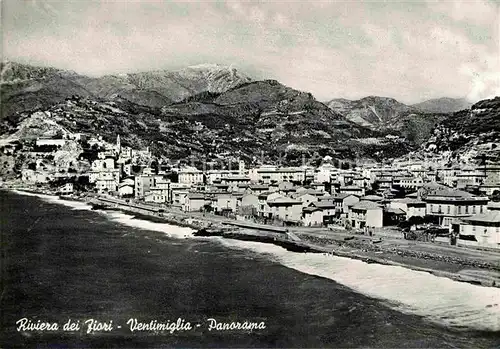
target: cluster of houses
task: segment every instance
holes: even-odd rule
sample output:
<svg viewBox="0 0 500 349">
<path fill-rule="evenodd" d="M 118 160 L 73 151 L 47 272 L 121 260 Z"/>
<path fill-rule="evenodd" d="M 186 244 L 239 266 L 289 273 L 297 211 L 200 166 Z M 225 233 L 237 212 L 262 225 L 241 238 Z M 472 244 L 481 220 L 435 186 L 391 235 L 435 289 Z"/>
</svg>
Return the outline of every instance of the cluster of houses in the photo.
<svg viewBox="0 0 500 349">
<path fill-rule="evenodd" d="M 373 230 L 417 217 L 433 218 L 440 226 L 467 238 L 468 243 L 500 248 L 500 206 L 487 198 L 496 190 L 500 190 L 500 166 L 491 165 L 475 168 L 462 168 L 430 167 L 417 161 L 403 163 L 399 162 L 387 167 L 373 163 L 346 169 L 338 169 L 327 156 L 318 168 L 309 166 L 291 167 L 264 165 L 247 169 L 244 162 L 240 161 L 238 168 L 233 170 L 212 170 L 202 171 L 193 167 L 171 168 L 178 176 L 175 181 L 163 171 L 142 165 L 139 171 L 132 171 L 132 159 L 138 156 L 152 157 L 148 150 L 140 152 L 121 146 L 119 136 L 116 144 L 98 153 L 98 158 L 93 161 L 88 175 L 90 183 L 94 183 L 97 193 L 104 193 L 159 205 L 172 206 L 186 212 L 208 212 L 242 219 L 257 220 L 267 223 L 312 227 L 322 227 L 334 224 L 361 230 Z M 65 193 L 70 192 L 69 188 L 65 187 Z"/>
</svg>

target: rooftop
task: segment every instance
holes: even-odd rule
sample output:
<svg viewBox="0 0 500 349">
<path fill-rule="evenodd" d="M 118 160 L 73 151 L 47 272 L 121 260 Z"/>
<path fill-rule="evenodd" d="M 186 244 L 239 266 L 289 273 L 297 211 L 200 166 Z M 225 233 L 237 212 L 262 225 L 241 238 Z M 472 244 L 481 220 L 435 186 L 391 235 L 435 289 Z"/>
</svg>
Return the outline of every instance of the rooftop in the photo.
<svg viewBox="0 0 500 349">
<path fill-rule="evenodd" d="M 300 205 L 303 204 L 299 201 L 295 200 L 291 198 L 282 196 L 283 197 L 278 197 L 267 202 L 270 205 Z"/>
<path fill-rule="evenodd" d="M 481 222 L 496 223 L 500 223 L 500 211 L 491 211 L 484 213 L 475 215 L 470 217 L 464 218 L 463 219 L 464 221 L 475 222 Z"/>
<path fill-rule="evenodd" d="M 352 207 L 353 209 L 364 210 L 382 209 L 382 206 L 371 201 L 360 201 Z"/>
</svg>

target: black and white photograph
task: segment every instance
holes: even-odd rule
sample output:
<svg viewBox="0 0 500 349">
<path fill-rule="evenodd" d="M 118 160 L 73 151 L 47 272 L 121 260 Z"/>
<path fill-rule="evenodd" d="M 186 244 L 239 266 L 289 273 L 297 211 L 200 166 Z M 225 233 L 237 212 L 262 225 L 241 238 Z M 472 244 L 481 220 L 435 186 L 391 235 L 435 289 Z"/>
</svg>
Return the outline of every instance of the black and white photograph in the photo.
<svg viewBox="0 0 500 349">
<path fill-rule="evenodd" d="M 0 243 L 1 247 L 0 348 L 64 349 L 68 348 L 500 348 L 500 0 L 310 0 L 92 0 L 0 0 Z"/>
</svg>

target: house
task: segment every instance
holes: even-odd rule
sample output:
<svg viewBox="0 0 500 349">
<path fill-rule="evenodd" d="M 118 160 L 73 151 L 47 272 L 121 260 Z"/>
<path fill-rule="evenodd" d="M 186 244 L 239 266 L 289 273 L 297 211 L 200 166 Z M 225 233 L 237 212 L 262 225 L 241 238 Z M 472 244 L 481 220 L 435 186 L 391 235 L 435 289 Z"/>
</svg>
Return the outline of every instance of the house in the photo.
<svg viewBox="0 0 500 349">
<path fill-rule="evenodd" d="M 312 189 L 322 193 L 325 191 L 325 184 L 320 182 L 314 182 L 309 185 L 313 188 Z"/>
<path fill-rule="evenodd" d="M 487 210 L 490 211 L 500 211 L 500 202 L 490 202 L 487 206 Z"/>
<path fill-rule="evenodd" d="M 355 176 L 354 178 L 353 176 L 352 183 L 353 185 L 359 187 L 365 187 L 366 181 L 365 183 L 365 178 L 361 176 Z"/>
<path fill-rule="evenodd" d="M 359 200 L 370 201 L 377 203 L 381 203 L 384 199 L 384 197 L 376 195 L 368 195 L 361 197 L 361 199 Z"/>
<path fill-rule="evenodd" d="M 349 213 L 349 219 L 351 223 L 352 227 L 356 228 L 361 229 L 368 227 L 378 228 L 383 226 L 383 210 L 382 206 L 376 203 L 369 201 L 361 201 L 351 207 Z"/>
<path fill-rule="evenodd" d="M 343 194 L 352 194 L 356 195 L 360 197 L 365 195 L 365 190 L 363 187 L 353 186 L 341 186 L 340 189 L 340 193 Z"/>
<path fill-rule="evenodd" d="M 266 185 L 252 184 L 248 186 L 248 190 L 253 194 L 257 195 L 261 193 L 265 192 L 269 190 L 269 186 Z"/>
<path fill-rule="evenodd" d="M 463 169 L 455 175 L 456 184 L 456 188 L 463 189 L 469 186 L 479 186 L 484 183 L 487 177 L 486 173 L 485 173 L 479 169 L 474 169 L 468 168 L 470 169 Z"/>
<path fill-rule="evenodd" d="M 342 194 L 335 194 L 331 197 L 335 205 L 337 215 L 340 215 L 342 213 L 346 214 L 349 212 L 349 208 L 360 201 L 359 197 L 355 195 L 351 194 L 344 193 Z"/>
<path fill-rule="evenodd" d="M 36 141 L 36 146 L 54 146 L 61 147 L 65 145 L 66 144 L 66 140 L 64 139 L 58 139 L 42 138 L 38 138 Z"/>
<path fill-rule="evenodd" d="M 113 179 L 99 179 L 95 182 L 96 186 L 97 192 L 101 194 L 105 193 L 109 193 L 116 192 L 118 188 L 118 186 L 117 182 Z"/>
<path fill-rule="evenodd" d="M 279 168 L 267 166 L 262 166 L 262 167 L 249 170 L 249 175 L 252 180 L 268 184 L 273 182 L 278 183 L 287 181 L 292 182 L 303 182 L 305 179 L 305 170 L 296 167 L 284 168 Z"/>
<path fill-rule="evenodd" d="M 120 183 L 118 190 L 118 195 L 122 197 L 126 196 L 130 196 L 134 194 L 134 186 L 132 185 Z"/>
<path fill-rule="evenodd" d="M 424 200 L 426 203 L 426 215 L 436 217 L 440 225 L 444 227 L 450 227 L 452 223 L 457 223 L 458 219 L 474 215 L 480 213 L 484 213 L 486 210 L 486 206 L 489 200 L 487 197 L 476 196 L 464 191 L 452 189 L 442 189 L 431 192 L 427 195 Z"/>
<path fill-rule="evenodd" d="M 336 216 L 337 212 L 336 207 L 337 209 L 336 204 L 334 201 L 330 200 L 320 200 L 322 201 L 312 202 L 309 207 L 313 207 L 319 209 L 321 212 L 321 220 L 320 224 L 325 225 L 332 224 Z M 315 217 L 318 217 L 320 215 L 316 214 L 315 213 Z"/>
<path fill-rule="evenodd" d="M 310 203 L 318 201 L 318 197 L 307 192 L 308 191 L 304 191 L 302 192 L 293 194 L 291 197 L 296 200 L 301 201 L 303 209 L 304 207 L 308 207 L 310 204 Z"/>
<path fill-rule="evenodd" d="M 256 210 L 254 211 L 257 212 L 259 205 L 259 199 L 257 195 L 250 193 L 243 195 L 240 201 L 240 206 L 243 207 L 250 207 Z"/>
<path fill-rule="evenodd" d="M 193 167 L 188 167 L 181 169 L 178 173 L 178 179 L 179 183 L 188 184 L 196 184 L 203 183 L 204 179 L 203 176 L 203 172 Z"/>
<path fill-rule="evenodd" d="M 215 182 L 219 181 L 223 178 L 227 177 L 236 176 L 240 175 L 239 170 L 211 170 L 207 171 L 207 182 L 208 184 L 212 184 Z"/>
<path fill-rule="evenodd" d="M 458 245 L 471 245 L 494 248 L 500 249 L 500 211 L 490 211 L 483 213 L 474 215 L 466 218 L 462 218 L 460 223 Z"/>
<path fill-rule="evenodd" d="M 311 207 L 305 207 L 303 208 L 302 217 L 303 225 L 306 226 L 319 226 L 323 224 L 323 212 L 320 208 L 313 206 L 309 206 Z"/>
<path fill-rule="evenodd" d="M 60 185 L 58 192 L 61 194 L 69 194 L 73 193 L 74 189 L 73 183 L 67 183 L 61 186 Z"/>
<path fill-rule="evenodd" d="M 119 196 L 129 196 L 134 194 L 135 182 L 135 180 L 131 178 L 127 178 L 120 183 L 118 187 L 118 192 Z"/>
<path fill-rule="evenodd" d="M 402 176 L 395 176 L 393 180 L 393 185 L 402 188 L 411 190 L 415 190 L 423 186 L 424 182 L 422 178 L 423 177 L 418 176 L 408 175 L 404 175 Z"/>
<path fill-rule="evenodd" d="M 271 217 L 273 218 L 282 220 L 283 222 L 294 223 L 296 224 L 300 222 L 302 217 L 302 202 L 285 196 L 282 196 L 271 199 L 267 199 L 267 203 L 270 209 Z"/>
<path fill-rule="evenodd" d="M 222 215 L 232 213 L 236 213 L 237 209 L 237 197 L 234 196 L 229 193 L 219 193 L 214 195 L 214 212 Z"/>
<path fill-rule="evenodd" d="M 406 221 L 412 217 L 425 217 L 426 213 L 426 203 L 420 200 L 411 198 L 404 198 L 402 199 L 395 199 L 391 200 L 389 204 L 389 208 L 402 210 L 405 214 Z"/>
<path fill-rule="evenodd" d="M 250 182 L 250 178 L 243 176 L 238 176 L 240 175 L 236 176 L 231 176 L 223 177 L 220 179 L 220 183 L 228 185 L 229 190 L 233 191 L 234 190 L 238 190 L 238 186 L 243 184 L 248 185 Z"/>
<path fill-rule="evenodd" d="M 134 190 L 136 199 L 137 198 L 143 198 L 150 190 L 150 188 L 154 186 L 155 180 L 154 176 L 150 175 L 140 175 L 135 177 L 135 186 Z"/>
<path fill-rule="evenodd" d="M 182 206 L 182 210 L 186 212 L 197 212 L 202 211 L 205 205 L 210 203 L 212 201 L 206 198 L 204 193 L 195 192 L 191 192 L 187 194 L 184 204 Z"/>
<path fill-rule="evenodd" d="M 283 197 L 280 193 L 276 192 L 264 192 L 258 195 L 259 202 L 258 213 L 259 217 L 272 218 L 272 213 L 267 201 L 272 200 L 279 197 Z"/>
</svg>

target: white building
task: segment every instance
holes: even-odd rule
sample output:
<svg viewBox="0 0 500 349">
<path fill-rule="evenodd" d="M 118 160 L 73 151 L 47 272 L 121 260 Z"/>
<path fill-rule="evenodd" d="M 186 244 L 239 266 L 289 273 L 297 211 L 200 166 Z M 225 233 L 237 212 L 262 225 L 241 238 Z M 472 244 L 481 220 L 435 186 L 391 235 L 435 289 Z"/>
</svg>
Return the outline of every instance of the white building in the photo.
<svg viewBox="0 0 500 349">
<path fill-rule="evenodd" d="M 500 249 L 500 211 L 491 211 L 480 214 L 474 215 L 470 217 L 463 218 L 460 224 L 460 229 L 459 231 L 461 236 L 473 236 L 474 238 L 470 240 L 461 239 L 457 240 L 459 244 L 480 246 Z"/>
<path fill-rule="evenodd" d="M 203 177 L 203 172 L 193 167 L 185 167 L 187 168 L 183 168 L 179 171 L 178 176 L 179 183 L 186 184 L 200 184 L 204 182 Z"/>
</svg>

